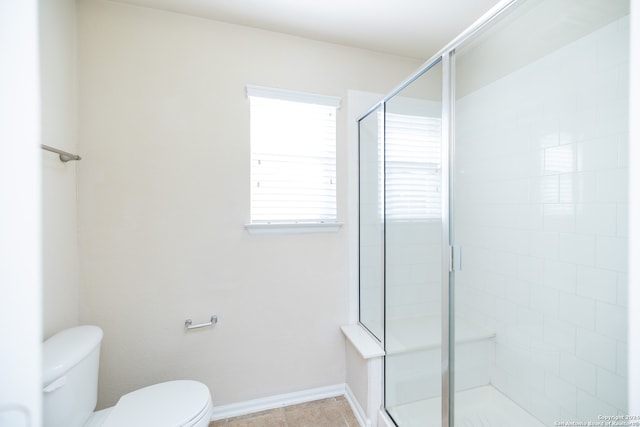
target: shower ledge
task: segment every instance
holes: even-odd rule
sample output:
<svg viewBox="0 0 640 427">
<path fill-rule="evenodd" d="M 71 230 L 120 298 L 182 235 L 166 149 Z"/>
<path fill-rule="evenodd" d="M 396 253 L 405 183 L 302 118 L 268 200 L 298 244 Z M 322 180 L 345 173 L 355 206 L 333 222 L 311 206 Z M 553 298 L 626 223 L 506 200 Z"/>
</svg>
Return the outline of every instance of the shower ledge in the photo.
<svg viewBox="0 0 640 427">
<path fill-rule="evenodd" d="M 341 329 L 346 338 L 347 338 L 362 357 L 364 360 L 384 356 L 385 352 L 380 343 L 374 338 L 359 324 L 353 324 L 351 325 L 347 325 L 341 326 Z"/>
<path fill-rule="evenodd" d="M 441 320 L 440 316 L 424 316 L 420 317 L 393 319 L 388 320 L 386 331 L 386 352 L 388 355 L 420 350 L 436 349 L 441 347 L 442 334 L 441 329 Z M 462 317 L 455 317 L 455 343 L 460 344 L 492 339 L 496 336 L 496 332 L 472 322 Z"/>
</svg>

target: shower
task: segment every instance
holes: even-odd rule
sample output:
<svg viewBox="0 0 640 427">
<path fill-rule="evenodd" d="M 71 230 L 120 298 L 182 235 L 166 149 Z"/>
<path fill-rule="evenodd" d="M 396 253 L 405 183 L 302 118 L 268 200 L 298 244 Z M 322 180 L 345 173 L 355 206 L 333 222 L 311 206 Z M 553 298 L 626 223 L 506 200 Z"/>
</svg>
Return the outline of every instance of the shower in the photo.
<svg viewBox="0 0 640 427">
<path fill-rule="evenodd" d="M 359 322 L 384 347 L 383 404 L 389 426 L 553 426 L 568 422 L 600 422 L 603 418 L 627 413 L 627 238 L 629 1 L 519 0 L 503 2 L 427 62 L 422 68 L 359 118 Z"/>
</svg>

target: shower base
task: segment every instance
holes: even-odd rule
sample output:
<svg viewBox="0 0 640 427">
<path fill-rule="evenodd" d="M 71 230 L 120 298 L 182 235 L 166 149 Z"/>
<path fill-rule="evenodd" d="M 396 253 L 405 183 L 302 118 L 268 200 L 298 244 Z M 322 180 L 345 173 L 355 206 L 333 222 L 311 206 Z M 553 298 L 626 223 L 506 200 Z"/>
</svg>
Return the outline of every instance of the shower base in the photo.
<svg viewBox="0 0 640 427">
<path fill-rule="evenodd" d="M 455 402 L 455 426 L 460 427 L 546 427 L 542 423 L 492 386 L 488 385 L 456 393 Z M 441 401 L 439 397 L 397 406 L 388 411 L 399 427 L 441 427 Z"/>
</svg>

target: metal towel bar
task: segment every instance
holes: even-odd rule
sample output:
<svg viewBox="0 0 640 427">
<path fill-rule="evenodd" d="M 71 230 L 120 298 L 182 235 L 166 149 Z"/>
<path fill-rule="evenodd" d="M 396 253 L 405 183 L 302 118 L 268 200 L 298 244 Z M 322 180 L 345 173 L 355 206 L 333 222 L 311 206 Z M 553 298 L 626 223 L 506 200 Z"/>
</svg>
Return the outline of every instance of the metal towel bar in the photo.
<svg viewBox="0 0 640 427">
<path fill-rule="evenodd" d="M 217 315 L 212 315 L 209 322 L 197 324 L 193 325 L 191 319 L 189 319 L 185 320 L 184 327 L 187 330 L 195 329 L 212 326 L 216 324 L 218 322 L 218 318 Z"/>
<path fill-rule="evenodd" d="M 42 149 L 58 154 L 61 161 L 63 162 L 67 162 L 73 160 L 78 161 L 76 160 L 81 160 L 81 156 L 73 154 L 42 144 L 41 147 Z"/>
</svg>

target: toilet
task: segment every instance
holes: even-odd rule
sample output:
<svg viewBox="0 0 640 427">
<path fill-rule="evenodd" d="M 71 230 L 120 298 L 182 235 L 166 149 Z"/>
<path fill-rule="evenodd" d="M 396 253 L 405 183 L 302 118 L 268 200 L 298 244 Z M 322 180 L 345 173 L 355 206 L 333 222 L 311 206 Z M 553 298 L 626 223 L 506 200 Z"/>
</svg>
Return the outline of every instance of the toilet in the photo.
<svg viewBox="0 0 640 427">
<path fill-rule="evenodd" d="M 80 326 L 64 330 L 46 340 L 43 345 L 43 427 L 139 427 L 143 426 L 164 427 L 207 427 L 211 419 L 213 408 L 209 390 L 203 383 L 187 380 L 169 381 L 145 387 L 122 396 L 115 406 L 93 413 L 97 402 L 98 371 L 100 346 L 103 335 L 102 330 L 96 326 Z"/>
</svg>

